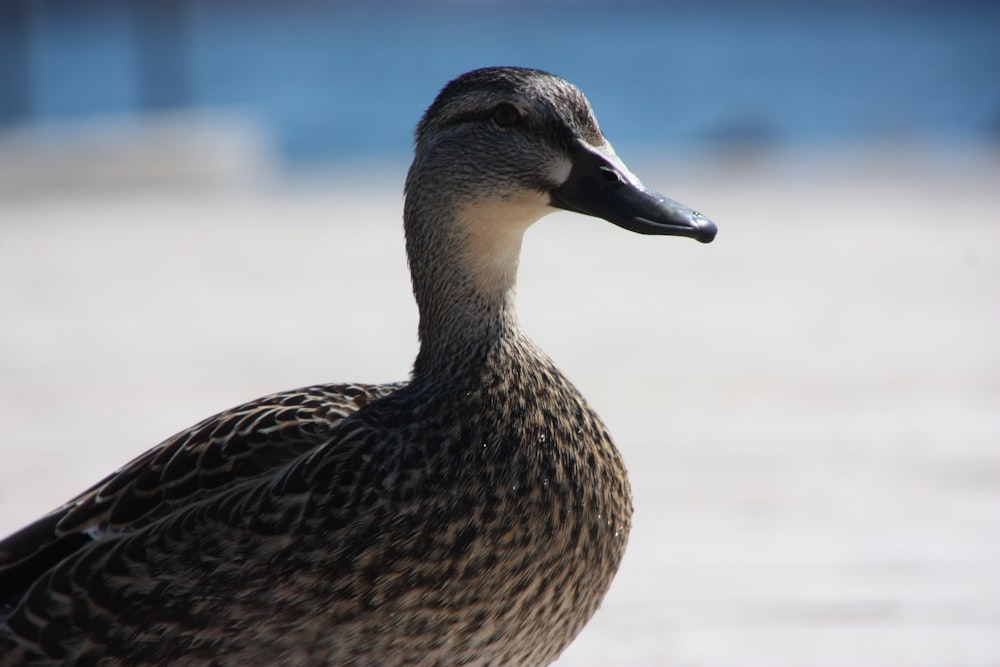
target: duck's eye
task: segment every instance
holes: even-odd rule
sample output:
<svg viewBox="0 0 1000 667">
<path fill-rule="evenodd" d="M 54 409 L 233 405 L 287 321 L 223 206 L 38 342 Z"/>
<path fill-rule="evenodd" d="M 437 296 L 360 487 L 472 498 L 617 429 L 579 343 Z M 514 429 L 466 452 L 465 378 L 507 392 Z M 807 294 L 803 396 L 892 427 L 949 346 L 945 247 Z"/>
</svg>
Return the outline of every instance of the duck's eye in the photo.
<svg viewBox="0 0 1000 667">
<path fill-rule="evenodd" d="M 517 124 L 521 119 L 521 112 L 512 104 L 504 102 L 499 104 L 494 108 L 492 116 L 493 121 L 500 127 L 511 127 Z"/>
</svg>

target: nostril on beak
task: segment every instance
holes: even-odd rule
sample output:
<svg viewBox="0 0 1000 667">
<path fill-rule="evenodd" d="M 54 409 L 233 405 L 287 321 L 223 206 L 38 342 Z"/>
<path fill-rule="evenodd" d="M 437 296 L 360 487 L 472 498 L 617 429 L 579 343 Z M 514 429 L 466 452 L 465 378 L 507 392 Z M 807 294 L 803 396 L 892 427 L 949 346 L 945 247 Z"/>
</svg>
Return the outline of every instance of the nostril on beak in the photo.
<svg viewBox="0 0 1000 667">
<path fill-rule="evenodd" d="M 606 182 L 613 185 L 622 185 L 624 181 L 621 175 L 614 169 L 607 167 L 601 167 L 600 169 L 601 175 Z"/>
</svg>

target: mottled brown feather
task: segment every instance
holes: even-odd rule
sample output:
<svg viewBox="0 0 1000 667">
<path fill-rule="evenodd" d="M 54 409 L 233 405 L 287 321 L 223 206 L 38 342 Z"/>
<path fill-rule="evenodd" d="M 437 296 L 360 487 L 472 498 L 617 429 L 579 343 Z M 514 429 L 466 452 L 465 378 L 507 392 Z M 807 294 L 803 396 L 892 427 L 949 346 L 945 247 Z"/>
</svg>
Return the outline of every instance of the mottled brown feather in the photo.
<svg viewBox="0 0 1000 667">
<path fill-rule="evenodd" d="M 247 480 L 268 474 L 330 438 L 343 418 L 371 402 L 398 389 L 403 383 L 378 385 L 348 384 L 315 386 L 269 395 L 210 417 L 154 447 L 44 517 L 0 541 L 0 611 L 13 605 L 36 576 L 78 549 L 90 544 L 96 534 L 134 531 L 186 505 L 223 492 Z"/>
</svg>

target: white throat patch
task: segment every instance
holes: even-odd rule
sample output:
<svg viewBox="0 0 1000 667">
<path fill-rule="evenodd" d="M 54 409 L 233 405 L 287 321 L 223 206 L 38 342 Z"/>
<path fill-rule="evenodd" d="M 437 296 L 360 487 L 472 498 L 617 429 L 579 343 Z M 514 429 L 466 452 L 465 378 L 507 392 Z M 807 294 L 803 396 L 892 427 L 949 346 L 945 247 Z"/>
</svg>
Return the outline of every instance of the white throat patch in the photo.
<svg viewBox="0 0 1000 667">
<path fill-rule="evenodd" d="M 461 254 L 467 273 L 475 279 L 480 289 L 490 293 L 501 294 L 513 289 L 516 282 L 516 274 L 523 234 L 532 224 L 545 215 L 554 211 L 549 205 L 549 195 L 545 193 L 525 191 L 517 195 L 507 198 L 486 198 L 475 201 L 463 207 L 456 220 L 462 245 Z"/>
</svg>

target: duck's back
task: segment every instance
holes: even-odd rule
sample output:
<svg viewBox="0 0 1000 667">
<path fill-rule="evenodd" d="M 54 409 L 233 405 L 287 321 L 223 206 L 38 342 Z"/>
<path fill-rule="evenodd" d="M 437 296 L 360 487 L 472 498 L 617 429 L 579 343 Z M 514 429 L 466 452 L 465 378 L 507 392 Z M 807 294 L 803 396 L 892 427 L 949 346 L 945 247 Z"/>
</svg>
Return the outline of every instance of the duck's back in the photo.
<svg viewBox="0 0 1000 667">
<path fill-rule="evenodd" d="M 78 580 L 85 568 L 76 564 L 93 562 L 96 553 L 136 536 L 133 544 L 142 542 L 149 526 L 171 520 L 197 504 L 210 505 L 215 498 L 237 493 L 333 438 L 342 420 L 377 399 L 393 393 L 403 384 L 374 385 L 356 384 L 320 385 L 269 395 L 211 417 L 157 445 L 51 513 L 0 541 L 0 664 L 19 665 L 47 654 L 72 662 L 73 642 L 56 641 L 60 625 L 80 621 L 61 618 L 69 612 L 52 607 L 49 595 L 73 597 L 71 590 L 59 590 L 58 572 L 73 573 Z M 128 613 L 136 600 L 121 600 L 102 610 L 96 577 L 72 604 L 78 617 L 88 605 L 95 604 L 94 613 Z M 115 623 L 128 628 L 138 617 L 113 619 Z M 28 598 L 51 609 L 37 615 Z"/>
</svg>

